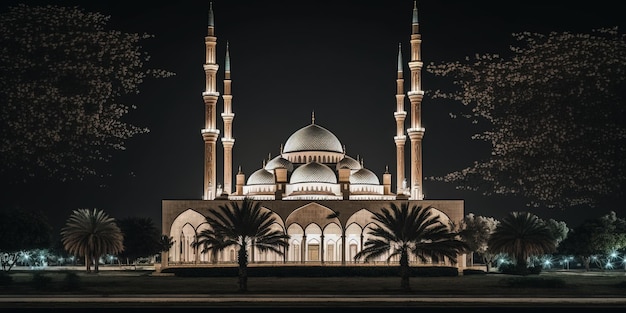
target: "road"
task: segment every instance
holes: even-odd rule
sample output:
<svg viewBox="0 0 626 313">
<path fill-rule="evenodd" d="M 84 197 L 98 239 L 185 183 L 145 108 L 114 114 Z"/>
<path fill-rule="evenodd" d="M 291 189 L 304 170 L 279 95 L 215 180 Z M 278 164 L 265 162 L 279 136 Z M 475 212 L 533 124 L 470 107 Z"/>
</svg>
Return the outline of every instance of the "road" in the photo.
<svg viewBox="0 0 626 313">
<path fill-rule="evenodd" d="M 478 309 L 482 312 L 488 312 L 492 309 L 511 311 L 523 311 L 548 309 L 552 312 L 588 312 L 595 310 L 602 312 L 626 310 L 626 297 L 563 298 L 557 297 L 500 298 L 492 297 L 425 297 L 353 295 L 311 295 L 303 296 L 281 295 L 261 295 L 250 294 L 246 295 L 157 295 L 109 296 L 103 295 L 81 296 L 0 296 L 0 307 L 4 313 L 5 308 L 31 310 L 57 309 L 80 310 L 89 309 L 90 312 L 123 308 L 142 310 L 149 312 L 168 312 L 175 308 L 200 309 L 206 313 L 208 308 L 223 312 L 230 310 L 238 312 L 251 311 L 257 312 L 267 310 L 272 312 L 291 311 L 297 308 L 341 308 L 341 311 L 352 310 L 360 312 L 383 312 L 390 309 L 394 312 L 404 309 L 428 308 L 448 312 L 458 309 L 466 310 L 472 308 Z"/>
</svg>

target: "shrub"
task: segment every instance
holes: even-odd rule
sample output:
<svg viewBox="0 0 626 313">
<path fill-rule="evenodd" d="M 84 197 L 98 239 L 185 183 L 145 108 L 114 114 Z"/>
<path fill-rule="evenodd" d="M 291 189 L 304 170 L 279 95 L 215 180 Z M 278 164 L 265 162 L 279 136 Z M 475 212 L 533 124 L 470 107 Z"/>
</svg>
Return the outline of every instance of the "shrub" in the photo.
<svg viewBox="0 0 626 313">
<path fill-rule="evenodd" d="M 484 270 L 470 269 L 464 269 L 463 271 L 463 275 L 485 275 L 487 274 Z"/>
<path fill-rule="evenodd" d="M 518 275 L 524 275 L 522 276 L 533 274 L 537 274 L 537 275 L 541 273 L 542 267 L 540 266 L 534 266 L 521 268 L 517 266 L 515 265 L 517 264 L 508 263 L 504 264 L 504 263 L 498 267 L 499 271 L 505 274 Z"/>
</svg>

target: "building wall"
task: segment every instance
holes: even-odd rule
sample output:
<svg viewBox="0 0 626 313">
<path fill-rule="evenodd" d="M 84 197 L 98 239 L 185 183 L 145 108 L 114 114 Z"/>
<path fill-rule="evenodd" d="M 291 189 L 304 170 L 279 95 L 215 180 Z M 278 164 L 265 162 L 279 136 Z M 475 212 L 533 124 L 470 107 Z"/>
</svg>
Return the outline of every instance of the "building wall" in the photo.
<svg viewBox="0 0 626 313">
<path fill-rule="evenodd" d="M 280 228 L 292 237 L 289 241 L 290 245 L 284 257 L 250 250 L 250 262 L 283 262 L 322 263 L 353 262 L 352 256 L 363 248 L 363 244 L 367 239 L 367 226 L 373 222 L 371 215 L 375 212 L 380 212 L 381 208 L 388 208 L 390 203 L 403 204 L 401 200 L 389 201 L 321 200 L 317 201 L 295 200 L 282 201 L 278 200 L 261 201 L 261 206 L 275 213 L 277 222 L 274 227 Z M 207 226 L 205 218 L 211 208 L 217 208 L 222 205 L 229 205 L 231 200 L 162 200 L 162 227 L 163 233 L 173 237 L 175 242 L 169 253 L 168 259 L 170 263 L 200 264 L 209 263 L 210 256 L 188 247 L 195 238 L 195 234 Z M 425 207 L 430 205 L 439 212 L 443 221 L 450 220 L 457 224 L 464 218 L 464 200 L 408 200 L 409 204 Z M 233 262 L 233 252 L 228 249 L 218 256 L 219 262 Z M 464 266 L 464 257 L 460 255 L 457 259 L 459 268 Z M 337 218 L 328 218 L 330 213 L 339 212 Z M 417 260 L 411 259 L 413 265 Z M 444 263 L 432 261 L 439 264 Z M 384 261 L 384 256 L 380 261 Z"/>
</svg>

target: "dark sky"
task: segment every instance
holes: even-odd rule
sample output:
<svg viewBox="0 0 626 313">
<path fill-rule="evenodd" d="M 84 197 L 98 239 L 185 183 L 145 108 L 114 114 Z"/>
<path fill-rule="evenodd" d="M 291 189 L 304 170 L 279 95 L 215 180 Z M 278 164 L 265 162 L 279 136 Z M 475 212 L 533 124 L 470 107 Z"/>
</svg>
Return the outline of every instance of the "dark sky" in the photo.
<svg viewBox="0 0 626 313">
<path fill-rule="evenodd" d="M 315 111 L 316 123 L 332 131 L 346 147 L 348 155 L 362 157 L 365 166 L 381 177 L 386 165 L 395 176 L 395 85 L 398 43 L 402 43 L 404 57 L 408 56 L 413 1 L 257 1 L 219 0 L 213 2 L 218 43 L 218 61 L 222 66 L 226 41 L 230 43 L 234 122 L 233 168 L 240 166 L 248 176 L 260 167 L 269 154 L 275 156 L 290 134 L 311 122 L 311 112 Z M 136 124 L 150 128 L 152 132 L 130 139 L 126 151 L 117 155 L 111 164 L 113 178 L 98 182 L 33 184 L 6 191 L 9 202 L 25 207 L 37 207 L 47 213 L 55 227 L 60 227 L 74 208 L 98 207 L 116 218 L 135 216 L 150 217 L 161 226 L 161 199 L 200 199 L 203 186 L 203 143 L 200 132 L 204 124 L 204 106 L 201 95 L 205 83 L 203 70 L 208 1 L 156 1 L 141 5 L 126 1 L 24 1 L 28 4 L 74 5 L 111 16 L 110 27 L 121 31 L 153 34 L 155 38 L 145 41 L 143 47 L 151 55 L 150 66 L 175 71 L 176 76 L 166 79 L 146 81 L 140 88 L 140 94 L 134 99 L 139 108 L 127 117 Z M 488 52 L 505 54 L 513 42 L 511 33 L 524 31 L 539 32 L 560 31 L 587 32 L 595 28 L 617 26 L 624 29 L 624 17 L 618 1 L 595 1 L 576 6 L 572 1 L 507 1 L 500 4 L 489 1 L 431 1 L 418 2 L 423 63 L 460 60 L 467 56 Z M 459 104 L 429 99 L 429 91 L 445 87 L 445 82 L 423 70 L 423 88 L 426 92 L 422 116 L 426 131 L 423 143 L 423 176 L 438 176 L 470 165 L 473 161 L 488 155 L 485 144 L 469 138 L 480 129 L 463 119 L 451 119 L 448 114 L 457 110 Z M 529 210 L 541 217 L 563 220 L 573 227 L 585 219 L 621 209 L 608 203 L 600 207 L 559 210 L 524 207 L 524 200 L 512 197 L 485 197 L 478 193 L 459 191 L 449 184 L 425 181 L 424 192 L 429 199 L 465 199 L 466 213 L 502 218 L 513 210 Z M 222 178 L 221 145 L 218 141 L 218 178 Z M 218 76 L 220 92 L 224 73 L 221 66 Z M 4 1 L 3 10 L 19 1 Z M 218 112 L 223 111 L 220 98 Z"/>
</svg>

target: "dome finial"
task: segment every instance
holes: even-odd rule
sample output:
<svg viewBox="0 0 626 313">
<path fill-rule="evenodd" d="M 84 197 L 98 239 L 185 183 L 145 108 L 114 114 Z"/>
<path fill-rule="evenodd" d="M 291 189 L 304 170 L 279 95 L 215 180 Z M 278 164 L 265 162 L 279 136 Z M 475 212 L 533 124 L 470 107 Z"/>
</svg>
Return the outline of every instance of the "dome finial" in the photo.
<svg viewBox="0 0 626 313">
<path fill-rule="evenodd" d="M 284 146 L 282 142 L 280 145 L 280 152 L 282 155 L 284 148 Z"/>
<path fill-rule="evenodd" d="M 313 110 L 312 112 L 312 125 L 314 125 L 315 121 L 315 114 Z"/>
</svg>

